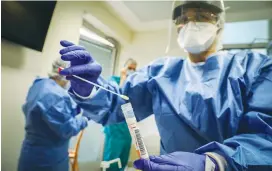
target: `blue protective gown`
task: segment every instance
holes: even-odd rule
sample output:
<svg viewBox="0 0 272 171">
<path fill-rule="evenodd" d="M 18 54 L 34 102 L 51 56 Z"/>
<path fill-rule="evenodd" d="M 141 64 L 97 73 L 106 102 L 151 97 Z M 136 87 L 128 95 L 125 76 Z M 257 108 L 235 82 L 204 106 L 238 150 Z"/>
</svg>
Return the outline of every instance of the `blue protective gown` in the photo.
<svg viewBox="0 0 272 171">
<path fill-rule="evenodd" d="M 69 140 L 72 136 L 77 135 L 78 132 L 87 126 L 87 122 L 86 118 L 80 115 L 76 116 L 78 112 L 76 103 L 72 100 L 67 91 L 62 88 L 52 79 L 36 79 L 33 84 L 28 93 L 25 104 L 23 106 L 23 111 L 25 115 L 26 124 L 25 127 L 25 138 L 23 142 L 19 160 L 18 171 L 69 171 L 69 163 L 68 150 Z"/>
<path fill-rule="evenodd" d="M 188 59 L 184 60 L 180 58 L 169 57 L 157 60 L 129 77 L 122 90 L 115 85 L 100 79 L 99 83 L 107 88 L 120 93 L 123 93 L 129 97 L 135 112 L 137 119 L 141 120 L 154 113 L 156 122 L 161 138 L 161 153 L 170 153 L 176 151 L 197 152 L 195 153 L 216 152 L 223 156 L 228 161 L 228 167 L 232 170 L 271 170 L 272 160 L 272 59 L 260 54 L 249 51 L 245 51 L 235 54 L 217 53 L 210 56 L 205 63 L 193 64 Z M 88 112 L 89 116 L 97 122 L 103 124 L 108 124 L 118 122 L 124 119 L 121 112 L 120 105 L 125 103 L 122 99 L 103 90 L 98 90 L 97 94 L 92 98 L 87 100 L 82 100 L 76 97 L 74 98 L 82 108 L 92 112 Z"/>
</svg>

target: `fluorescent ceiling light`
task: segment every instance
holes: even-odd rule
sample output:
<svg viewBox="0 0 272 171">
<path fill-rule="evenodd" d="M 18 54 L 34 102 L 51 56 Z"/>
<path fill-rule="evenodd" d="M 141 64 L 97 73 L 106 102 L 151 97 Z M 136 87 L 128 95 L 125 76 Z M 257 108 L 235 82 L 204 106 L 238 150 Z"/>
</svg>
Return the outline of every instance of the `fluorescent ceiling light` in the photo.
<svg viewBox="0 0 272 171">
<path fill-rule="evenodd" d="M 114 47 L 114 45 L 110 42 L 104 38 L 96 34 L 85 28 L 80 28 L 80 35 L 84 36 L 90 39 L 98 42 L 109 46 Z"/>
</svg>

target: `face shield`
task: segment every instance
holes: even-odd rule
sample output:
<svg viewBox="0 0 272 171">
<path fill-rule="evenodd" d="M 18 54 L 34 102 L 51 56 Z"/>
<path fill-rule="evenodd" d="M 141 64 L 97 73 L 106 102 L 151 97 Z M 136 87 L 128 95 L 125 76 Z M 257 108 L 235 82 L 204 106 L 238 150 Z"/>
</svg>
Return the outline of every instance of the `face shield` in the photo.
<svg viewBox="0 0 272 171">
<path fill-rule="evenodd" d="M 225 13 L 223 1 L 174 1 L 172 5 L 172 17 L 171 24 L 169 24 L 169 39 L 166 51 L 167 54 L 171 48 L 171 43 L 175 43 L 175 40 L 181 49 L 182 48 L 185 52 L 193 54 L 198 54 L 202 52 L 209 51 L 217 51 L 222 48 L 221 35 L 225 20 Z"/>
</svg>

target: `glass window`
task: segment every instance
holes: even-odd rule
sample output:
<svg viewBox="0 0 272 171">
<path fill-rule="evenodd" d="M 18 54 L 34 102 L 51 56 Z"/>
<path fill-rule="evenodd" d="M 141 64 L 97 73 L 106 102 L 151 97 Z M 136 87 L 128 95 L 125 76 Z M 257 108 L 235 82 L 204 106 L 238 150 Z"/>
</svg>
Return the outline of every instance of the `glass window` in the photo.
<svg viewBox="0 0 272 171">
<path fill-rule="evenodd" d="M 81 28 L 80 33 L 81 34 L 79 44 L 85 47 L 87 51 L 89 51 L 92 57 L 101 65 L 103 69 L 101 74 L 103 78 L 107 79 L 111 77 L 113 75 L 115 58 L 115 52 L 116 52 L 114 44 L 113 44 L 104 38 L 84 28 Z"/>
<path fill-rule="evenodd" d="M 226 23 L 225 26 L 223 33 L 223 44 L 251 44 L 254 40 L 254 43 L 267 43 L 269 38 L 269 20 L 259 20 L 257 21 L 248 21 L 240 22 Z"/>
</svg>

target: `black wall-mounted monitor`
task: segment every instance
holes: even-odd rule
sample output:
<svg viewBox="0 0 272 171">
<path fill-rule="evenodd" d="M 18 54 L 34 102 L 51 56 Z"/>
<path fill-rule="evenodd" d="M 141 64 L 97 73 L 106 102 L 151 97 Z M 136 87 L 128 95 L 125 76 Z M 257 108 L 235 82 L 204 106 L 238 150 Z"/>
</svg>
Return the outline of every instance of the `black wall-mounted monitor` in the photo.
<svg viewBox="0 0 272 171">
<path fill-rule="evenodd" d="M 56 3 L 56 1 L 1 1 L 1 26 L 2 24 L 1 33 L 1 37 L 8 40 L 21 45 L 40 51 L 42 51 L 45 40 L 50 23 Z"/>
</svg>

